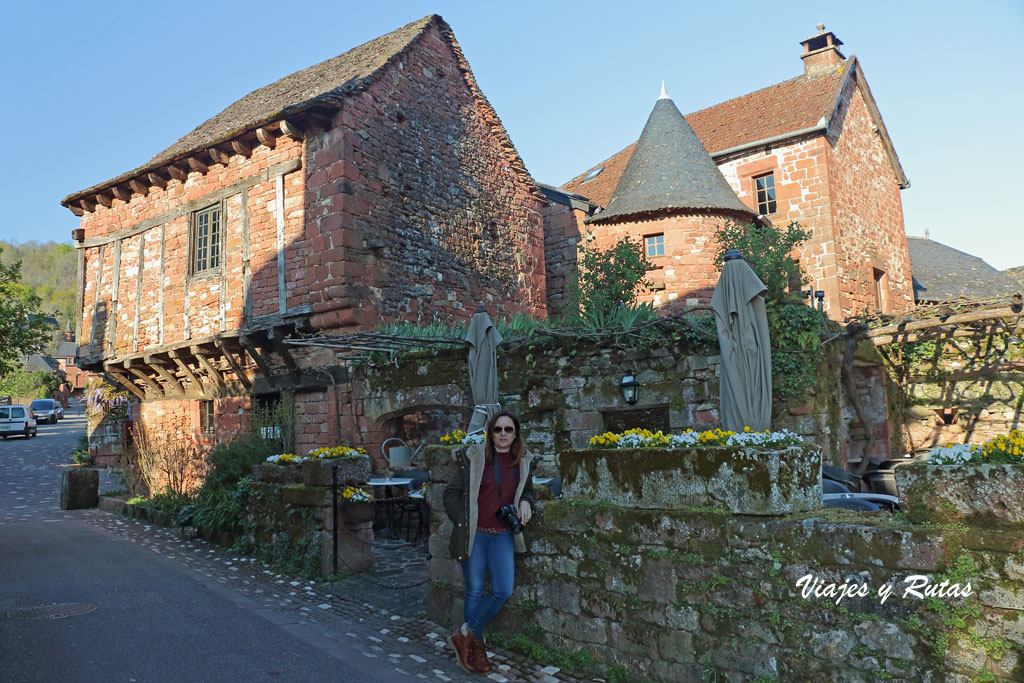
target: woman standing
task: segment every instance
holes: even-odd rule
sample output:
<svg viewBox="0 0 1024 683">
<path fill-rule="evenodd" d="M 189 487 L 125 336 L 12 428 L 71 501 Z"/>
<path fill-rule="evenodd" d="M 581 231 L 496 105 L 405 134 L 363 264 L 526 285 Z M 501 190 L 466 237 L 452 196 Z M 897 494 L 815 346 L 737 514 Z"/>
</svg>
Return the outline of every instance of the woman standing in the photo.
<svg viewBox="0 0 1024 683">
<path fill-rule="evenodd" d="M 511 596 L 514 586 L 514 554 L 527 552 L 522 526 L 528 523 L 533 514 L 534 498 L 532 479 L 533 457 L 525 452 L 519 419 L 509 412 L 503 410 L 492 417 L 487 426 L 485 444 L 471 446 L 459 455 L 459 472 L 444 490 L 443 499 L 446 511 L 454 526 L 450 547 L 451 556 L 461 562 L 465 586 L 464 612 L 465 624 L 447 640 L 456 651 L 461 666 L 468 671 L 485 674 L 491 671 L 483 639 L 483 630 Z M 491 593 L 484 595 L 485 577 L 490 573 Z"/>
</svg>

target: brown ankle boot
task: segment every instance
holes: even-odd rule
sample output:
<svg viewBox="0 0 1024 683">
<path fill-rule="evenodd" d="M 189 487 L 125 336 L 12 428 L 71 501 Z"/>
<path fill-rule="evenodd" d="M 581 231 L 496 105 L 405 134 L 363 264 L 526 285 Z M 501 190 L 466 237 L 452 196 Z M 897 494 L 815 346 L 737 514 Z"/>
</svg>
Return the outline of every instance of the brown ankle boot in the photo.
<svg viewBox="0 0 1024 683">
<path fill-rule="evenodd" d="M 474 636 L 471 632 L 468 636 L 462 634 L 461 628 L 447 638 L 448 642 L 456 652 L 459 664 L 469 673 L 478 673 L 473 664 L 474 644 L 476 640 Z"/>
<path fill-rule="evenodd" d="M 492 666 L 487 657 L 486 650 L 486 646 L 482 638 L 477 638 L 471 633 L 469 637 L 472 639 L 469 655 L 471 665 L 476 672 L 483 674 L 487 674 L 491 672 Z"/>
</svg>

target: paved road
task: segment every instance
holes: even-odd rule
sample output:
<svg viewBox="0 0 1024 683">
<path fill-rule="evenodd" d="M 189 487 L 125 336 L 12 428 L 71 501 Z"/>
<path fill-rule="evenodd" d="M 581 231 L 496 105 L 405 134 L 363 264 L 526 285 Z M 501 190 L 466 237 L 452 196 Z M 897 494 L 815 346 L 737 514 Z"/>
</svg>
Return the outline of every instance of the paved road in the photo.
<svg viewBox="0 0 1024 683">
<path fill-rule="evenodd" d="M 60 511 L 59 505 L 60 474 L 86 425 L 80 411 L 71 411 L 62 423 L 41 426 L 35 439 L 13 438 L 0 442 L 0 683 L 102 682 L 275 681 L 346 681 L 473 680 L 456 665 L 444 642 L 444 631 L 432 623 L 396 612 L 386 590 L 356 589 L 356 577 L 334 584 L 305 581 L 278 574 L 256 562 L 199 540 L 182 538 L 178 530 L 156 527 L 96 510 Z M 505 653 L 495 653 L 493 681 L 522 680 L 554 683 L 572 678 Z M 59 619 L 23 619 L 17 610 L 55 604 L 83 605 L 92 612 Z"/>
</svg>

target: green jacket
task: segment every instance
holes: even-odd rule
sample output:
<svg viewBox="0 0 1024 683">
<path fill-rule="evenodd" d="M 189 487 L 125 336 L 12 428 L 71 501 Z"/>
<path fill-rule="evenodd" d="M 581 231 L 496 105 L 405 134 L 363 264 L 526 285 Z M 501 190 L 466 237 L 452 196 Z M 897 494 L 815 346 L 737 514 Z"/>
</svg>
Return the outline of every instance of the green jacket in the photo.
<svg viewBox="0 0 1024 683">
<path fill-rule="evenodd" d="M 476 444 L 454 452 L 459 464 L 458 472 L 443 491 L 443 501 L 447 515 L 454 525 L 450 543 L 450 554 L 453 559 L 464 561 L 470 558 L 479 516 L 477 503 L 485 462 L 485 450 L 483 444 Z M 517 510 L 521 500 L 528 500 L 532 509 L 536 509 L 532 477 L 536 465 L 535 458 L 527 451 L 520 460 L 520 476 L 514 499 Z M 528 542 L 525 529 L 522 534 L 512 534 L 516 553 L 527 553 Z"/>
</svg>

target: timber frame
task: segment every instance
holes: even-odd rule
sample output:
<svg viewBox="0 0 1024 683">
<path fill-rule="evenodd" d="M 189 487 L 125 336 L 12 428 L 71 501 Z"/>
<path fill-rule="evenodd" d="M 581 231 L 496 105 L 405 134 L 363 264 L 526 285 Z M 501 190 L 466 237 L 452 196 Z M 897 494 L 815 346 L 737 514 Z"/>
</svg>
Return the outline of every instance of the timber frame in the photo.
<svg viewBox="0 0 1024 683">
<path fill-rule="evenodd" d="M 322 386 L 322 379 L 300 368 L 284 340 L 294 334 L 301 334 L 310 332 L 308 313 L 297 315 L 275 314 L 256 318 L 251 325 L 241 329 L 150 348 L 136 353 L 111 359 L 104 359 L 100 353 L 79 359 L 79 366 L 103 374 L 108 381 L 123 388 L 141 401 L 150 401 L 170 399 L 203 400 L 271 392 L 285 389 L 298 390 Z"/>
</svg>

